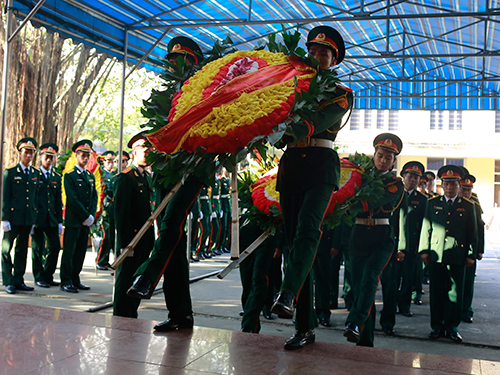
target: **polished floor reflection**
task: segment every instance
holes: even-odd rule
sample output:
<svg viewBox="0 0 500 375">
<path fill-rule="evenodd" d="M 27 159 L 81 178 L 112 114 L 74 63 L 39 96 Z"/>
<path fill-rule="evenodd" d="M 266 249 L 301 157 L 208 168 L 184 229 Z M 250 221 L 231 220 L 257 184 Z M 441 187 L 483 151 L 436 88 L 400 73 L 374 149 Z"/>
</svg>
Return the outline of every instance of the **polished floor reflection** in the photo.
<svg viewBox="0 0 500 375">
<path fill-rule="evenodd" d="M 163 334 L 152 334 L 152 328 L 155 323 L 151 321 L 112 317 L 103 315 L 4 302 L 0 302 L 0 375 L 42 374 L 47 375 L 66 374 L 70 375 L 87 374 L 139 375 L 154 374 L 249 374 L 253 375 L 270 374 L 398 374 L 500 374 L 500 362 L 458 358 L 372 348 L 358 348 L 353 345 L 318 343 L 299 351 L 289 352 L 283 350 L 283 338 L 197 327 L 192 330 Z"/>
</svg>

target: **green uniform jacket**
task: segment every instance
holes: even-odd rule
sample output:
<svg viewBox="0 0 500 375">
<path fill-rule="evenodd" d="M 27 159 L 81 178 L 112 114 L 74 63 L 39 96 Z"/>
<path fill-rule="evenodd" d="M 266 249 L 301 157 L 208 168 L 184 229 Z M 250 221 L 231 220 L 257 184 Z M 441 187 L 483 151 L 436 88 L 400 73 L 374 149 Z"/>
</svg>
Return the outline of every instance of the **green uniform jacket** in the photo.
<svg viewBox="0 0 500 375">
<path fill-rule="evenodd" d="M 106 208 L 107 216 L 114 219 L 114 204 L 113 200 L 114 196 L 114 185 L 116 178 L 113 173 L 108 171 L 104 168 L 102 168 L 102 179 L 104 183 L 105 189 L 105 194 L 104 203 Z"/>
<path fill-rule="evenodd" d="M 115 225 L 117 229 L 117 250 L 127 246 L 151 215 L 155 208 L 155 190 L 153 183 L 149 177 L 141 176 L 135 165 L 132 162 L 131 166 L 122 171 L 117 177 L 114 185 L 115 201 L 117 204 L 115 208 Z"/>
<path fill-rule="evenodd" d="M 74 169 L 64 175 L 63 180 L 66 196 L 65 227 L 79 227 L 91 214 L 95 218 L 97 206 L 97 192 L 95 186 L 95 179 L 93 174 L 86 170 L 82 173 L 75 165 Z"/>
<path fill-rule="evenodd" d="M 428 200 L 427 205 L 427 211 L 423 223 L 420 239 L 419 252 L 424 253 L 431 254 L 431 261 L 434 262 L 455 265 L 463 265 L 466 257 L 476 260 L 477 243 L 478 239 L 476 215 L 473 202 L 467 199 L 457 197 L 450 211 L 444 196 L 438 196 Z"/>
<path fill-rule="evenodd" d="M 357 216 L 357 218 L 371 218 L 375 219 L 382 218 L 391 218 L 394 212 L 404 200 L 404 187 L 401 179 L 389 172 L 381 177 L 385 186 L 385 190 L 383 196 L 376 201 L 367 202 L 362 200 L 352 208 L 363 210 Z M 389 228 L 391 233 L 387 233 L 388 226 L 380 225 L 375 226 L 361 225 L 355 225 L 351 234 L 351 242 L 349 248 L 349 255 L 368 256 L 378 249 L 377 244 L 387 242 L 387 234 L 393 240 L 396 236 L 393 232 L 392 226 Z"/>
<path fill-rule="evenodd" d="M 221 207 L 220 195 L 221 193 L 221 183 L 219 179 L 217 179 L 216 178 L 214 187 L 212 189 L 211 203 L 212 205 L 212 212 L 216 212 L 219 218 Z"/>
<path fill-rule="evenodd" d="M 426 210 L 427 204 L 427 197 L 416 189 L 414 189 L 408 197 L 407 219 L 409 230 L 409 238 L 407 244 L 407 256 L 414 255 L 418 254 L 418 248 L 420 236 L 422 225 Z"/>
<path fill-rule="evenodd" d="M 37 216 L 37 205 L 38 189 L 40 174 L 36 168 L 30 166 L 30 174 L 25 175 L 19 164 L 4 171 L 3 182 L 2 221 L 9 221 L 11 225 L 32 225 L 36 224 Z"/>
<path fill-rule="evenodd" d="M 43 173 L 40 173 L 40 178 L 38 190 L 38 212 L 36 224 L 37 226 L 42 228 L 51 227 L 57 227 L 59 223 L 63 223 L 62 214 L 62 198 L 61 177 L 52 167 L 48 180 Z"/>
</svg>

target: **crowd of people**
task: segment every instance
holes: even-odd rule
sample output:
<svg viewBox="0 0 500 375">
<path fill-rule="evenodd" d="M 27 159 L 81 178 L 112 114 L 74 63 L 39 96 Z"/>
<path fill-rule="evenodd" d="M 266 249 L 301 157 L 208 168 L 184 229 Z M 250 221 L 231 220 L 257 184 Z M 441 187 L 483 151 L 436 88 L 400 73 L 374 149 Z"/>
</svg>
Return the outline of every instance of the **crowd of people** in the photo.
<svg viewBox="0 0 500 375">
<path fill-rule="evenodd" d="M 282 139 L 286 148 L 280 162 L 277 181 L 283 220 L 282 230 L 264 242 L 240 267 L 243 292 L 242 332 L 256 333 L 260 331 L 259 313 L 270 319 L 275 312 L 280 318 L 294 319 L 295 331 L 285 343 L 286 350 L 300 349 L 315 342 L 315 329 L 319 324 L 329 327 L 331 310 L 338 307 L 339 271 L 341 263 L 345 265 L 343 297 L 348 311 L 344 335 L 347 340 L 361 346 L 374 346 L 375 300 L 378 284 L 382 282 L 383 304 L 379 322 L 385 334 L 393 336 L 396 312 L 411 318 L 411 304 L 421 304 L 422 280 L 430 282 L 431 340 L 445 336 L 456 342 L 463 341 L 457 329 L 461 321 L 473 322 L 472 299 L 476 260 L 481 259 L 484 248 L 484 225 L 478 200 L 471 192 L 475 179 L 465 168 L 447 164 L 437 171 L 444 195 L 434 193 L 433 184 L 436 176 L 417 161 L 407 162 L 398 173 L 393 171 L 404 144 L 395 134 L 383 133 L 374 138 L 373 166 L 383 187 L 383 194 L 376 199 L 361 200 L 347 208 L 354 217 L 354 225 L 341 224 L 331 230 L 322 226 L 326 211 L 340 180 L 340 159 L 333 145 L 344 117 L 353 106 L 352 90 L 339 85 L 332 99 L 320 106 L 316 122 L 304 129 L 296 127 Z M 32 137 L 18 141 L 19 163 L 4 172 L 2 218 L 4 237 L 2 247 L 2 279 L 8 293 L 34 290 L 24 282 L 29 235 L 32 235 L 33 273 L 37 287 L 59 286 L 62 291 L 74 293 L 91 288 L 80 281 L 90 227 L 95 222 L 98 197 L 94 175 L 85 169 L 93 146 L 90 140 L 81 140 L 73 145 L 77 165 L 62 177 L 53 170 L 58 148 L 53 142 L 39 146 Z M 231 216 L 228 175 L 221 171 L 213 187 L 208 187 L 193 174 L 188 177 L 156 221 L 156 234 L 153 222 L 135 248 L 116 269 L 113 314 L 137 319 L 140 300 L 150 298 L 162 276 L 168 319 L 154 327 L 160 332 L 192 328 L 194 323 L 189 284 L 188 250 L 192 263 L 229 251 Z M 127 145 L 133 151 L 123 155 L 124 164 L 121 173 L 114 173 L 116 154 L 109 150 L 100 156 L 105 186 L 105 231 L 96 262 L 97 269 L 108 270 L 110 252 L 120 255 L 168 193 L 148 164 L 151 146 L 144 130 L 131 138 Z M 310 55 L 319 63 L 318 70 L 327 70 L 341 63 L 345 55 L 344 40 L 336 30 L 327 25 L 311 29 L 306 44 Z M 177 37 L 170 40 L 167 60 L 175 64 L 179 55 L 188 64 L 194 64 L 201 54 L 199 46 L 189 38 Z M 240 248 L 244 249 L 262 233 L 262 227 L 242 219 Z M 59 236 L 64 231 L 59 284 L 54 279 L 60 247 Z M 40 168 L 30 164 L 37 149 L 40 153 Z M 62 196 L 63 187 L 66 199 L 64 222 Z M 12 261 L 11 252 L 15 239 L 16 245 Z"/>
</svg>

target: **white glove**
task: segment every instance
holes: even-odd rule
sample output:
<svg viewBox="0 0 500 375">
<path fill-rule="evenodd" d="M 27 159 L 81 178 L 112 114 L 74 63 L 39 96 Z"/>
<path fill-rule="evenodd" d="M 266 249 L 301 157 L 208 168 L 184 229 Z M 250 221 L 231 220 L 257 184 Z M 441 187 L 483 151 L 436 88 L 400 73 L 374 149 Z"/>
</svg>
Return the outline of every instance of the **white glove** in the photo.
<svg viewBox="0 0 500 375">
<path fill-rule="evenodd" d="M 193 214 L 194 213 L 190 212 L 189 217 L 189 219 L 193 219 Z"/>
<path fill-rule="evenodd" d="M 12 229 L 11 226 L 10 222 L 8 221 L 2 221 L 2 228 L 4 232 L 8 232 Z"/>
<path fill-rule="evenodd" d="M 134 252 L 133 250 L 126 256 L 128 257 L 132 257 L 134 256 Z M 121 249 L 120 250 L 120 255 L 127 249 L 123 248 Z"/>
<path fill-rule="evenodd" d="M 64 224 L 60 223 L 58 225 L 58 234 L 62 234 L 63 230 L 63 225 Z"/>
<path fill-rule="evenodd" d="M 33 236 L 34 232 L 35 225 L 32 225 L 30 232 L 30 236 Z"/>
<path fill-rule="evenodd" d="M 223 212 L 221 209 L 220 214 L 220 218 L 223 218 Z"/>
<path fill-rule="evenodd" d="M 201 221 L 202 220 L 204 215 L 203 214 L 200 210 L 199 217 L 199 221 Z"/>
<path fill-rule="evenodd" d="M 213 221 L 211 220 L 217 218 L 217 213 L 216 212 L 212 212 L 212 213 L 210 217 L 210 221 Z"/>
<path fill-rule="evenodd" d="M 92 215 L 88 215 L 90 216 L 81 224 L 85 226 L 90 226 L 92 225 L 94 221 L 94 217 Z"/>
</svg>

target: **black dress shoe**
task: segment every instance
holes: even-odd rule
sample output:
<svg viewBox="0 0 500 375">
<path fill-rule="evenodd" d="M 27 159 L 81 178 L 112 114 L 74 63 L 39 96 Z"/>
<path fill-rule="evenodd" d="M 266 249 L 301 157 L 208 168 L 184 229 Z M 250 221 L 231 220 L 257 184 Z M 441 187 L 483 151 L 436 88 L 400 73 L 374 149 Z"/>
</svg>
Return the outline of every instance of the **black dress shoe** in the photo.
<svg viewBox="0 0 500 375">
<path fill-rule="evenodd" d="M 308 345 L 315 343 L 315 331 L 311 329 L 306 332 L 301 333 L 296 330 L 291 338 L 286 341 L 284 347 L 287 350 L 294 350 L 301 349 Z"/>
<path fill-rule="evenodd" d="M 194 322 L 192 314 L 180 319 L 169 319 L 165 321 L 154 326 L 154 330 L 157 332 L 165 332 L 174 331 L 182 329 L 188 329 L 193 328 Z"/>
<path fill-rule="evenodd" d="M 15 286 L 16 290 L 23 291 L 33 291 L 34 289 L 34 287 L 29 287 L 24 283 L 20 284 L 16 284 Z"/>
<path fill-rule="evenodd" d="M 63 291 L 71 293 L 77 293 L 79 292 L 77 288 L 75 286 L 71 285 L 61 285 L 60 288 Z"/>
<path fill-rule="evenodd" d="M 273 314 L 269 311 L 265 311 L 267 312 L 263 312 L 263 315 L 265 319 L 269 320 L 273 320 L 274 318 Z"/>
<path fill-rule="evenodd" d="M 413 299 L 413 303 L 416 305 L 422 305 L 422 301 L 418 298 L 414 298 L 416 299 Z"/>
<path fill-rule="evenodd" d="M 463 317 L 462 320 L 463 322 L 468 323 L 473 323 L 473 317 Z"/>
<path fill-rule="evenodd" d="M 440 337 L 443 337 L 444 335 L 443 331 L 439 329 L 434 329 L 428 334 L 428 338 L 432 339 L 436 339 Z"/>
<path fill-rule="evenodd" d="M 241 329 L 241 332 L 250 333 L 254 333 L 253 330 L 252 330 L 248 328 L 245 327 Z"/>
<path fill-rule="evenodd" d="M 399 313 L 404 316 L 407 317 L 412 317 L 413 315 L 413 313 L 411 311 L 407 310 L 399 310 Z"/>
<path fill-rule="evenodd" d="M 51 286 L 59 286 L 60 284 L 59 282 L 51 281 L 46 282 Z"/>
<path fill-rule="evenodd" d="M 319 324 L 320 324 L 325 327 L 330 327 L 332 326 L 331 322 L 329 318 L 320 318 L 319 320 Z"/>
<path fill-rule="evenodd" d="M 277 314 L 279 318 L 291 319 L 293 318 L 294 310 L 294 304 L 295 296 L 291 293 L 284 291 L 280 291 L 276 299 L 271 308 L 270 312 Z"/>
<path fill-rule="evenodd" d="M 382 329 L 385 334 L 390 336 L 394 336 L 395 332 L 393 328 L 383 327 L 382 328 Z"/>
<path fill-rule="evenodd" d="M 153 293 L 154 289 L 153 283 L 149 279 L 142 275 L 138 275 L 133 284 L 127 291 L 127 295 L 137 298 L 142 299 L 150 299 Z"/>
<path fill-rule="evenodd" d="M 451 332 L 453 333 L 446 332 L 446 337 L 450 339 L 456 343 L 462 343 L 463 340 L 461 336 L 458 332 Z"/>
<path fill-rule="evenodd" d="M 190 260 L 192 262 L 199 262 L 200 260 L 197 256 L 195 257 L 191 257 Z"/>
<path fill-rule="evenodd" d="M 359 329 L 355 324 L 351 322 L 346 324 L 345 330 L 343 335 L 348 339 L 346 340 L 350 342 L 357 343 L 359 340 Z"/>
<path fill-rule="evenodd" d="M 204 253 L 204 258 L 207 259 L 211 259 L 212 257 L 211 253 L 207 252 Z"/>
<path fill-rule="evenodd" d="M 16 294 L 16 290 L 15 286 L 11 285 L 7 285 L 6 288 L 6 292 L 9 294 Z"/>
<path fill-rule="evenodd" d="M 45 288 L 50 288 L 50 284 L 45 281 L 36 281 L 35 284 L 40 287 Z"/>
<path fill-rule="evenodd" d="M 75 287 L 80 290 L 88 290 L 92 289 L 88 286 L 81 283 L 77 283 L 79 284 L 74 284 L 74 288 Z"/>
<path fill-rule="evenodd" d="M 108 270 L 108 267 L 106 266 L 102 266 L 97 264 L 96 267 L 97 270 Z"/>
</svg>

